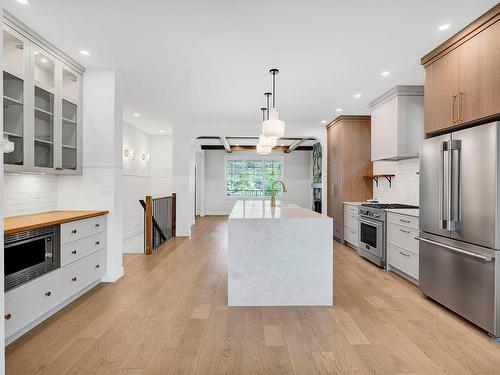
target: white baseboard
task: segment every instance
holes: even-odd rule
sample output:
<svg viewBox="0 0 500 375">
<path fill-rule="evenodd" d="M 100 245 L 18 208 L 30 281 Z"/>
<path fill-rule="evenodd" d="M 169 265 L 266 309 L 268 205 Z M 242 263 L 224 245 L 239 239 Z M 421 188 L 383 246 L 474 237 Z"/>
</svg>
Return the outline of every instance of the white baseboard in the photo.
<svg viewBox="0 0 500 375">
<path fill-rule="evenodd" d="M 112 273 L 108 273 L 102 277 L 102 282 L 115 282 L 119 280 L 124 274 L 124 270 L 122 266 L 120 270 L 121 271 L 119 271 Z"/>
</svg>

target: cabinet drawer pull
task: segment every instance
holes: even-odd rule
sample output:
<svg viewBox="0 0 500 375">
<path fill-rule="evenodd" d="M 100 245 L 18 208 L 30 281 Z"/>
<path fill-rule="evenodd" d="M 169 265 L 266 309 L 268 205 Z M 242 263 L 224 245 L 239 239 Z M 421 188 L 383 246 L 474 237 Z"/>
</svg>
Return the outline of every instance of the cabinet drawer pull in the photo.
<svg viewBox="0 0 500 375">
<path fill-rule="evenodd" d="M 459 94 L 458 107 L 458 119 L 460 122 L 463 121 L 463 106 L 464 92 L 460 92 Z"/>
<path fill-rule="evenodd" d="M 9 313 L 7 314 L 3 317 L 7 320 L 11 319 L 12 315 Z"/>
<path fill-rule="evenodd" d="M 400 219 L 400 222 L 406 223 L 410 223 L 410 220 Z"/>
<path fill-rule="evenodd" d="M 452 95 L 451 99 L 451 111 L 452 123 L 456 123 L 457 121 L 455 119 L 455 107 L 457 96 L 458 95 Z"/>
<path fill-rule="evenodd" d="M 94 268 L 99 269 L 100 267 L 100 265 L 98 264 L 94 266 L 96 267 Z"/>
<path fill-rule="evenodd" d="M 95 244 L 97 247 L 100 243 L 100 241 L 96 241 Z"/>
<path fill-rule="evenodd" d="M 410 231 L 402 229 L 399 230 L 402 232 L 408 234 L 410 233 Z"/>
<path fill-rule="evenodd" d="M 72 234 L 76 234 L 77 232 L 77 230 L 75 229 L 71 231 Z"/>
<path fill-rule="evenodd" d="M 410 257 L 410 255 L 403 252 L 399 251 L 400 254 L 406 257 Z"/>
<path fill-rule="evenodd" d="M 74 276 L 71 280 L 74 282 L 78 281 L 77 280 L 76 276 L 75 278 Z"/>
<path fill-rule="evenodd" d="M 100 225 L 101 224 L 97 223 L 95 225 L 96 228 L 100 227 Z"/>
<path fill-rule="evenodd" d="M 77 250 L 73 250 L 71 253 L 75 255 L 77 254 Z"/>
<path fill-rule="evenodd" d="M 51 291 L 49 291 L 45 293 L 45 296 L 49 296 L 47 297 L 51 296 L 52 292 L 51 294 Z"/>
</svg>

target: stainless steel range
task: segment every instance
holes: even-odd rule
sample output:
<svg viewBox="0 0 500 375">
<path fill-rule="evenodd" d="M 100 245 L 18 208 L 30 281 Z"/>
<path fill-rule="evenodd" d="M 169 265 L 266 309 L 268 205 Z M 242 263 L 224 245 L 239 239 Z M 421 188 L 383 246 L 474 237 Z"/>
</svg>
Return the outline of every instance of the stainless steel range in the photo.
<svg viewBox="0 0 500 375">
<path fill-rule="evenodd" d="M 368 203 L 360 205 L 359 212 L 360 216 L 358 233 L 359 239 L 358 254 L 374 263 L 380 267 L 386 268 L 386 209 L 394 209 L 419 208 L 415 206 L 400 204 L 390 204 Z"/>
</svg>

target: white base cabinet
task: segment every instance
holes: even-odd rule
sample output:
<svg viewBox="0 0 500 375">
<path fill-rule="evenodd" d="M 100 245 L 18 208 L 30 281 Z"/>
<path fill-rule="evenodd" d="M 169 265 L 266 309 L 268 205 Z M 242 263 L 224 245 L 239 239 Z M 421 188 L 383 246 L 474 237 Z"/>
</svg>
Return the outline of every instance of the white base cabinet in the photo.
<svg viewBox="0 0 500 375">
<path fill-rule="evenodd" d="M 419 246 L 418 241 L 414 238 L 418 236 L 419 230 L 419 226 L 418 217 L 400 214 L 399 213 L 387 212 L 387 257 L 388 269 L 393 271 L 413 282 L 418 285 L 419 271 Z"/>
<path fill-rule="evenodd" d="M 358 233 L 359 217 L 359 211 L 358 206 L 349 204 L 344 204 L 344 241 L 349 245 L 357 249 L 359 245 Z"/>
<path fill-rule="evenodd" d="M 61 246 L 61 268 L 57 269 L 9 291 L 5 295 L 5 335 L 7 344 L 13 341 L 22 335 L 93 286 L 99 283 L 106 268 L 106 216 L 99 217 L 61 224 L 61 240 L 65 233 L 70 233 L 77 228 L 83 228 L 82 232 L 88 237 L 77 236 L 76 240 L 70 241 Z"/>
</svg>

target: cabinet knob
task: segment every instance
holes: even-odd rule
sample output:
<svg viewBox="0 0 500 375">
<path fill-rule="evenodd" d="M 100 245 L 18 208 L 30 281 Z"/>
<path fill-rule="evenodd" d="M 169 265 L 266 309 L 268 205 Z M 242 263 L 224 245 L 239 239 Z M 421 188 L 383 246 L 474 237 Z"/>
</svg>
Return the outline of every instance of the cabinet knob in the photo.
<svg viewBox="0 0 500 375">
<path fill-rule="evenodd" d="M 76 276 L 75 278 L 74 276 L 72 279 L 73 282 L 76 282 L 77 280 Z"/>
<path fill-rule="evenodd" d="M 94 268 L 99 269 L 100 267 L 100 265 L 98 264 L 94 266 L 96 267 Z"/>
<path fill-rule="evenodd" d="M 49 291 L 45 293 L 45 296 L 51 296 L 51 291 Z"/>
<path fill-rule="evenodd" d="M 11 319 L 12 315 L 9 313 L 7 314 L 3 317 L 7 320 Z"/>
<path fill-rule="evenodd" d="M 76 234 L 77 232 L 77 230 L 75 229 L 71 231 L 72 234 Z"/>
<path fill-rule="evenodd" d="M 96 228 L 100 227 L 100 224 L 98 223 L 96 224 L 95 225 Z"/>
<path fill-rule="evenodd" d="M 54 169 L 58 171 L 62 171 L 65 169 L 61 167 L 55 167 Z"/>
<path fill-rule="evenodd" d="M 77 254 L 77 250 L 73 250 L 71 253 L 75 255 Z"/>
<path fill-rule="evenodd" d="M 100 241 L 96 241 L 95 244 L 97 247 L 100 243 Z"/>
</svg>

